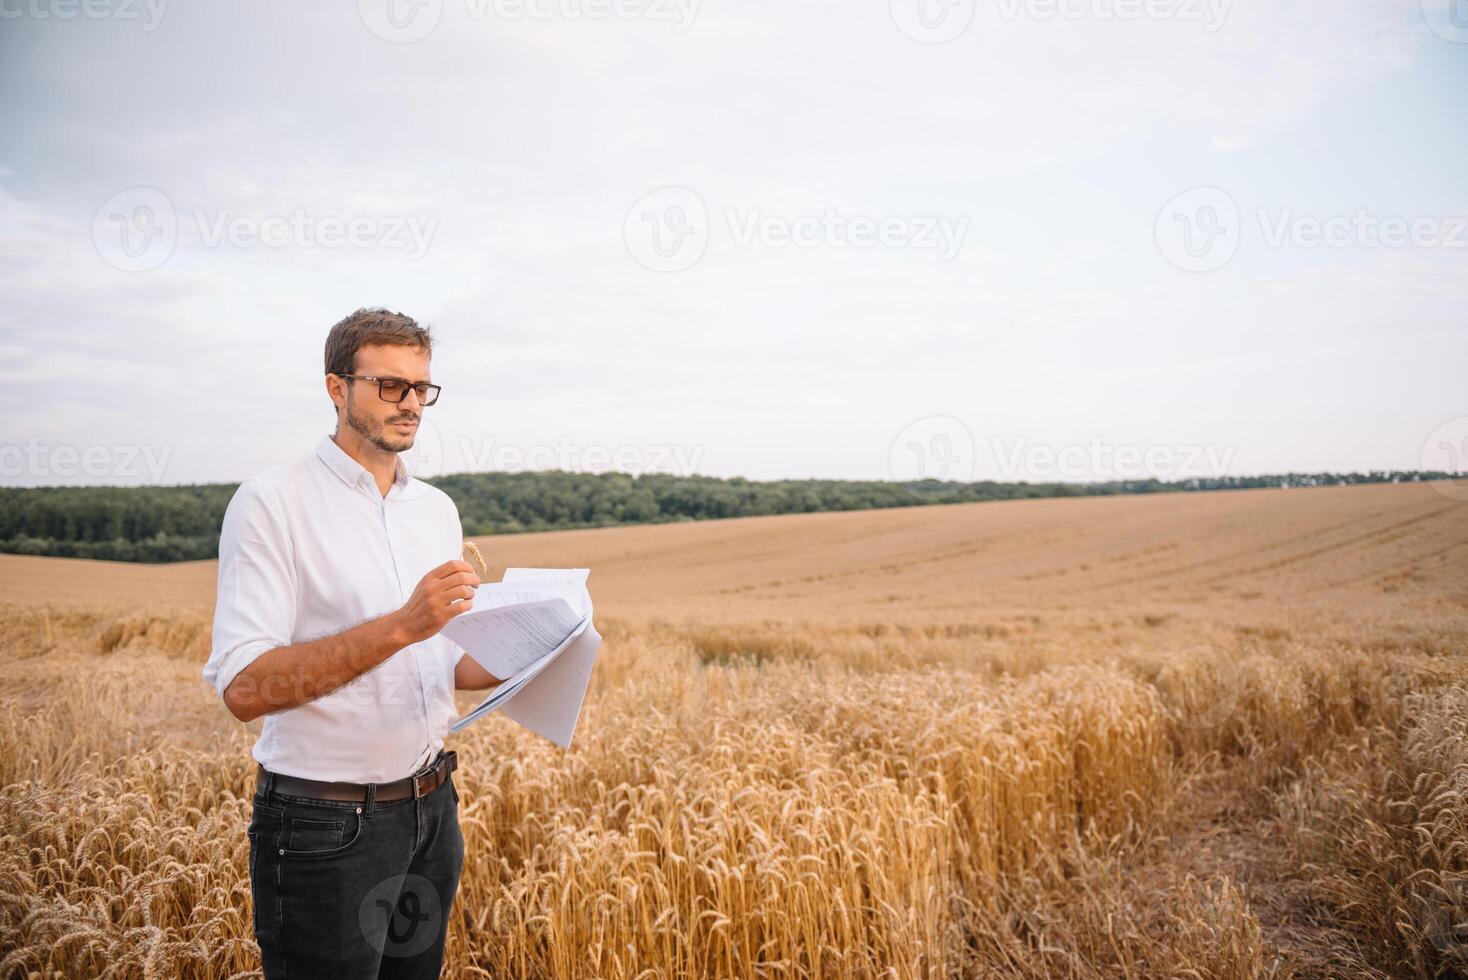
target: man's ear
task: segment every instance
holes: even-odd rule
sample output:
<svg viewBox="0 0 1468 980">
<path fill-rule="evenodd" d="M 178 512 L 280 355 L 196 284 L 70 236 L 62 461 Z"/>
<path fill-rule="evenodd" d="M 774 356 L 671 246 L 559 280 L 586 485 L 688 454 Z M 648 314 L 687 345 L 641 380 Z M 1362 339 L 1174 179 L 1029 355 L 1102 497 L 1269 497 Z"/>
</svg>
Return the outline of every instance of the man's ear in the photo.
<svg viewBox="0 0 1468 980">
<path fill-rule="evenodd" d="M 335 408 L 339 411 L 345 403 L 346 397 L 346 381 L 332 373 L 325 376 L 325 384 L 328 395 L 331 399 Z"/>
</svg>

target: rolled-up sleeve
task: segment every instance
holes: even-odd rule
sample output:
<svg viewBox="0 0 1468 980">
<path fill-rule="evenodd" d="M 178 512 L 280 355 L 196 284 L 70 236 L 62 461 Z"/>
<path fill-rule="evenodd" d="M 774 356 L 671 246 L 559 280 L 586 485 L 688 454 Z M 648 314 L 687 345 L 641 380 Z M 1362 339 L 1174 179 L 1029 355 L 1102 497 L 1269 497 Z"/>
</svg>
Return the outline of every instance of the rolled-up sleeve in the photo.
<svg viewBox="0 0 1468 980">
<path fill-rule="evenodd" d="M 291 542 L 284 516 L 273 490 L 254 479 L 241 485 L 229 503 L 221 526 L 217 593 L 212 632 L 211 653 L 203 671 L 204 677 L 222 696 L 236 676 L 264 652 L 290 643 L 296 618 L 297 584 Z"/>
</svg>

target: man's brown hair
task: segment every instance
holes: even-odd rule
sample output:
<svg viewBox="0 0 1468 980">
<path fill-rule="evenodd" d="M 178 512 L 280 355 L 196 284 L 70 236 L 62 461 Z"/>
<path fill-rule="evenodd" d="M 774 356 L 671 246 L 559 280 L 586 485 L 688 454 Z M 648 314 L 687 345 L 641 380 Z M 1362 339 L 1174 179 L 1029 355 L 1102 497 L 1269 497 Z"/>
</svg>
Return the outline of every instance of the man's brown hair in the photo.
<svg viewBox="0 0 1468 980">
<path fill-rule="evenodd" d="M 325 343 L 325 373 L 343 375 L 354 373 L 356 352 L 363 346 L 375 344 L 386 344 L 412 347 L 432 353 L 432 339 L 428 328 L 420 325 L 412 318 L 398 312 L 391 312 L 383 308 L 361 308 L 332 326 Z"/>
</svg>

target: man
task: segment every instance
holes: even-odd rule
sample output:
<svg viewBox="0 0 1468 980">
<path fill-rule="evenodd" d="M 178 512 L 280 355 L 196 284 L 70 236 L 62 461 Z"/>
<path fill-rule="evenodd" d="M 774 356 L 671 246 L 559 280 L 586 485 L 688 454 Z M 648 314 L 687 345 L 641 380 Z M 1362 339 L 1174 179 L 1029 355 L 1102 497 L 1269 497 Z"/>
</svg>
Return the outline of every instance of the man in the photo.
<svg viewBox="0 0 1468 980">
<path fill-rule="evenodd" d="M 461 556 L 462 532 L 456 506 L 443 492 L 409 476 L 398 454 L 412 447 L 423 409 L 439 396 L 430 379 L 430 331 L 401 313 L 363 309 L 332 327 L 325 344 L 325 388 L 336 409 L 337 426 L 310 455 L 243 482 L 228 506 L 222 526 L 212 649 L 204 674 L 239 721 L 265 718 L 252 754 L 259 766 L 248 837 L 255 929 L 267 978 L 413 978 L 439 975 L 448 920 L 463 861 L 452 753 L 443 753 L 444 735 L 455 713 L 453 690 L 488 688 L 496 679 L 438 632 L 451 618 L 469 609 L 479 578 Z"/>
</svg>

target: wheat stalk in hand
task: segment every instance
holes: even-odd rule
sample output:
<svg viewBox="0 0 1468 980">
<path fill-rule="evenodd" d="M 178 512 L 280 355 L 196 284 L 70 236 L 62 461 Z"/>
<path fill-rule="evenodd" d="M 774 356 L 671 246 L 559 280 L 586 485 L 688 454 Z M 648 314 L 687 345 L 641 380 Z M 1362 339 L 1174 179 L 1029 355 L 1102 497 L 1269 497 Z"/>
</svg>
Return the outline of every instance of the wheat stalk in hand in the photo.
<svg viewBox="0 0 1468 980">
<path fill-rule="evenodd" d="M 463 543 L 463 556 L 476 567 L 481 580 L 487 579 L 489 574 L 486 560 L 475 543 L 467 539 Z"/>
</svg>

